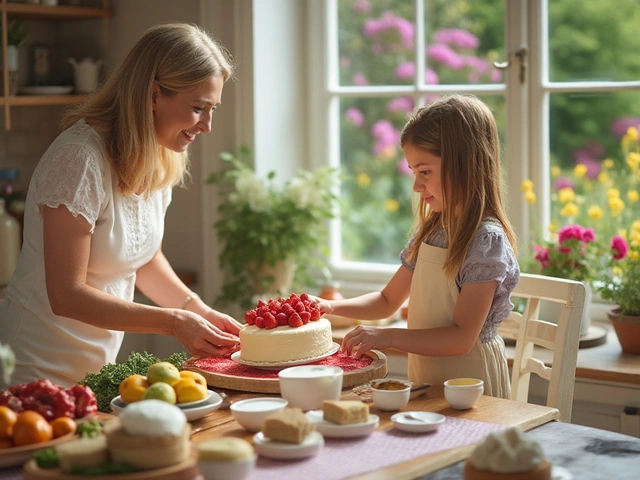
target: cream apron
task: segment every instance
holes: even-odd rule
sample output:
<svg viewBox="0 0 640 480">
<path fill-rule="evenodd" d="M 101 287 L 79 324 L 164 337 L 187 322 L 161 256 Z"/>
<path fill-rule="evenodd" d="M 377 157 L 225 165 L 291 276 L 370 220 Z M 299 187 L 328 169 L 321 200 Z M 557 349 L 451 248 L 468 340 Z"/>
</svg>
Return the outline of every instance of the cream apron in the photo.
<svg viewBox="0 0 640 480">
<path fill-rule="evenodd" d="M 508 369 L 503 339 L 497 335 L 494 339 L 484 344 L 478 339 L 470 352 L 466 355 L 433 357 L 414 354 L 408 354 L 408 377 L 411 382 L 425 382 L 435 385 L 441 385 L 450 378 L 469 377 L 482 379 L 484 383 L 484 394 L 502 398 L 510 398 L 510 389 Z M 453 316 L 459 293 L 456 283 L 447 279 L 442 269 L 447 250 L 422 243 L 420 248 L 411 283 L 408 323 L 408 329 L 426 329 L 447 326 L 453 324 Z"/>
</svg>

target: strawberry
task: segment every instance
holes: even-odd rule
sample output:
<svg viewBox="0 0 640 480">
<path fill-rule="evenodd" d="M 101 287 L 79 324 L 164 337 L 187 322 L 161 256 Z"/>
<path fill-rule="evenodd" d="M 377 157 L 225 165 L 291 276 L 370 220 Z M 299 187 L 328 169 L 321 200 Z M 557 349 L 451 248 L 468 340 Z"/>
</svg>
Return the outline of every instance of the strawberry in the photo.
<svg viewBox="0 0 640 480">
<path fill-rule="evenodd" d="M 300 299 L 304 302 L 304 301 L 308 301 L 310 300 L 308 295 L 307 293 L 303 293 L 300 295 Z"/>
<path fill-rule="evenodd" d="M 295 328 L 302 326 L 304 324 L 299 314 L 298 313 L 294 313 L 288 318 L 288 323 L 290 327 Z"/>
<path fill-rule="evenodd" d="M 299 315 L 303 323 L 303 324 L 307 324 L 310 321 L 311 317 L 311 313 L 307 311 L 303 311 L 305 312 L 301 312 Z"/>
<path fill-rule="evenodd" d="M 259 328 L 265 328 L 265 320 L 262 316 L 258 316 L 255 320 L 255 326 Z"/>
<path fill-rule="evenodd" d="M 297 303 L 300 299 L 300 298 L 296 293 L 292 293 L 289 298 L 289 299 L 293 305 L 294 304 Z"/>
<path fill-rule="evenodd" d="M 257 312 L 254 310 L 250 310 L 245 313 L 245 318 L 244 316 L 245 321 L 248 325 L 252 325 L 255 323 L 255 319 L 257 316 Z"/>
<path fill-rule="evenodd" d="M 257 307 L 266 307 L 267 305 L 263 300 L 259 300 L 257 304 Z"/>
<path fill-rule="evenodd" d="M 305 305 L 300 301 L 299 301 L 295 303 L 294 308 L 296 312 L 300 313 L 306 311 Z"/>
<path fill-rule="evenodd" d="M 288 316 L 284 313 L 280 312 L 282 313 L 278 313 L 275 317 L 279 326 L 283 326 L 288 324 Z"/>
<path fill-rule="evenodd" d="M 257 316 L 263 316 L 270 311 L 268 307 L 267 306 L 264 306 L 256 308 Z"/>
<path fill-rule="evenodd" d="M 320 319 L 322 315 L 322 313 L 317 308 L 315 309 L 311 309 L 310 313 L 311 315 L 310 321 L 316 321 Z"/>
<path fill-rule="evenodd" d="M 277 327 L 278 323 L 275 317 L 269 313 L 265 318 L 264 323 L 264 328 L 267 329 L 272 329 Z"/>
</svg>

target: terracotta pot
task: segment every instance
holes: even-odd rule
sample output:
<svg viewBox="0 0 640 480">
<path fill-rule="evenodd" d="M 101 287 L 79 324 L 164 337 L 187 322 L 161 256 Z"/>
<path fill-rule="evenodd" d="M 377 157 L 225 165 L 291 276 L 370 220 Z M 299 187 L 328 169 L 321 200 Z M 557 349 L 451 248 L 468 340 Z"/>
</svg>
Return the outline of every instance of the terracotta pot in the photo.
<svg viewBox="0 0 640 480">
<path fill-rule="evenodd" d="M 614 328 L 621 346 L 624 353 L 640 355 L 640 316 L 632 316 L 620 315 L 620 309 L 616 308 L 608 312 L 607 314 Z"/>
<path fill-rule="evenodd" d="M 259 268 L 252 264 L 249 268 L 254 293 L 261 295 L 276 296 L 287 296 L 290 292 L 294 277 L 296 268 L 296 263 L 294 259 L 286 259 L 288 260 L 278 262 L 274 265 L 261 265 Z"/>
</svg>

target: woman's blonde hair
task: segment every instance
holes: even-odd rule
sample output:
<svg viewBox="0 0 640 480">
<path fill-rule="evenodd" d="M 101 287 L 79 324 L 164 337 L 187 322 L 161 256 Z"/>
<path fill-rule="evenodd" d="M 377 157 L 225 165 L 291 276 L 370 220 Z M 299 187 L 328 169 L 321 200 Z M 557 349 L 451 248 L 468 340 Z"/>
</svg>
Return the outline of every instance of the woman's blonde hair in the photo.
<svg viewBox="0 0 640 480">
<path fill-rule="evenodd" d="M 82 118 L 100 130 L 111 163 L 119 178 L 119 189 L 126 195 L 143 190 L 148 197 L 152 191 L 182 183 L 188 168 L 188 154 L 175 152 L 158 145 L 156 138 L 152 106 L 152 97 L 155 83 L 159 86 L 163 95 L 170 95 L 189 90 L 211 77 L 220 76 L 226 81 L 233 75 L 232 60 L 227 51 L 198 26 L 184 23 L 171 23 L 152 27 L 145 32 L 113 74 L 87 102 L 67 112 L 63 119 L 63 128 L 67 128 Z"/>
<path fill-rule="evenodd" d="M 402 130 L 400 141 L 402 147 L 409 145 L 425 150 L 441 158 L 441 180 L 443 199 L 443 212 L 434 212 L 422 198 L 416 208 L 413 229 L 413 241 L 409 248 L 409 259 L 415 262 L 421 244 L 442 227 L 447 238 L 448 249 L 443 269 L 448 278 L 454 278 L 462 266 L 479 226 L 484 219 L 492 217 L 500 222 L 512 247 L 516 251 L 516 238 L 504 209 L 500 168 L 500 146 L 496 122 L 492 113 L 486 105 L 473 95 L 449 95 L 441 98 L 415 112 Z"/>
</svg>

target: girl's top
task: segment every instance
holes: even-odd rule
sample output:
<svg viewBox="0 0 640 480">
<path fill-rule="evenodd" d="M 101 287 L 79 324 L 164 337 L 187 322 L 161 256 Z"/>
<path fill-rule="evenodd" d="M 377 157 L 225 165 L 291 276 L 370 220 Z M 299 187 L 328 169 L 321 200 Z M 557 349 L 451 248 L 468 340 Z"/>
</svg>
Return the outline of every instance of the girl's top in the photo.
<svg viewBox="0 0 640 480">
<path fill-rule="evenodd" d="M 496 337 L 499 324 L 506 319 L 514 307 L 510 299 L 511 293 L 519 281 L 520 271 L 516 257 L 500 223 L 494 219 L 487 219 L 481 223 L 463 264 L 455 279 L 459 291 L 464 284 L 497 280 L 498 284 L 491 307 L 484 325 L 480 334 L 480 339 L 484 343 Z M 443 229 L 439 229 L 425 244 L 444 249 L 448 248 L 448 243 Z M 414 270 L 415 264 L 408 261 L 408 244 L 401 253 L 400 257 L 403 265 L 410 270 Z"/>
<path fill-rule="evenodd" d="M 10 344 L 16 356 L 16 368 L 10 384 L 29 382 L 44 376 L 65 387 L 79 381 L 88 373 L 97 373 L 106 363 L 114 363 L 125 333 L 95 327 L 77 320 L 55 315 L 50 308 L 45 281 L 42 206 L 54 208 L 64 205 L 74 216 L 82 216 L 91 226 L 91 242 L 86 281 L 88 285 L 121 299 L 133 301 L 137 269 L 148 263 L 160 247 L 164 231 L 164 217 L 171 198 L 171 190 L 155 191 L 149 199 L 137 195 L 123 196 L 118 187 L 118 178 L 111 168 L 101 137 L 91 126 L 80 120 L 60 135 L 46 151 L 33 174 L 26 199 L 24 237 L 19 263 L 5 292 L 6 297 L 0 304 L 0 341 Z"/>
</svg>

